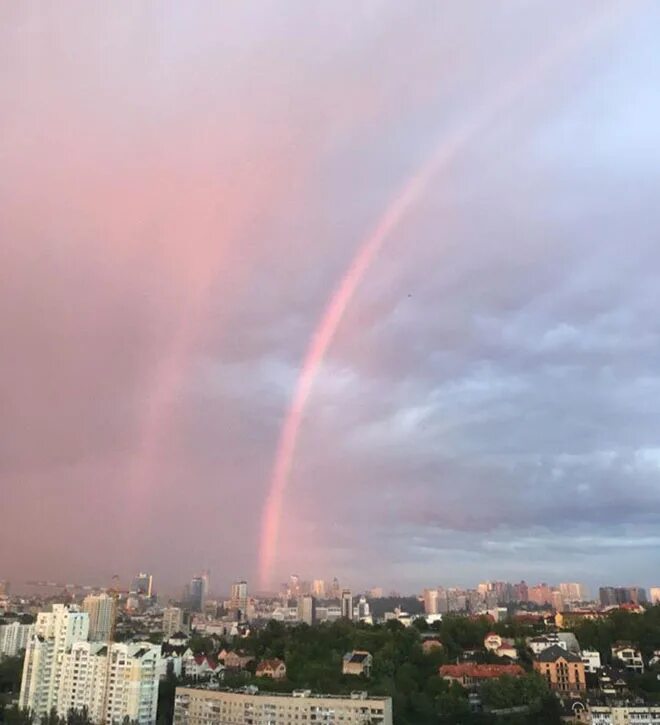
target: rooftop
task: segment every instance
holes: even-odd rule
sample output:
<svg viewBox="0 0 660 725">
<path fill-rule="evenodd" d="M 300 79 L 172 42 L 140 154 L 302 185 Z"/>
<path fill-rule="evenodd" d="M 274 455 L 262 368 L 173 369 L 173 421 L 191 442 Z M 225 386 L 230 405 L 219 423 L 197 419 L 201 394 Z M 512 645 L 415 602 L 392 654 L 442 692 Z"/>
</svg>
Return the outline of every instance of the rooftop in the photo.
<svg viewBox="0 0 660 725">
<path fill-rule="evenodd" d="M 582 659 L 577 655 L 568 651 L 557 645 L 554 645 L 542 651 L 536 658 L 537 661 L 542 662 L 555 662 L 560 659 L 564 659 L 568 662 L 582 663 Z"/>
<path fill-rule="evenodd" d="M 204 683 L 194 687 L 176 687 L 176 695 L 206 691 L 210 693 L 229 694 L 235 694 L 249 696 L 257 696 L 266 698 L 273 697 L 290 698 L 294 697 L 303 698 L 313 698 L 337 700 L 342 700 L 351 699 L 379 701 L 384 702 L 392 699 L 385 696 L 370 695 L 365 691 L 355 691 L 341 695 L 333 694 L 313 693 L 307 690 L 300 690 L 292 692 L 261 692 L 255 687 L 241 688 L 237 689 L 216 687 L 211 683 Z"/>
</svg>

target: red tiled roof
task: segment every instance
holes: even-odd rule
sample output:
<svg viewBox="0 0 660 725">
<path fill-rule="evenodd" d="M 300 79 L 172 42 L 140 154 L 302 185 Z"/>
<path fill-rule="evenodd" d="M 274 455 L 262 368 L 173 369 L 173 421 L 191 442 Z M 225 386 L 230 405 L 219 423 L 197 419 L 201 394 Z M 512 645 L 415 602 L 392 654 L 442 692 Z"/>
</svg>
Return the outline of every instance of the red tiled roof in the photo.
<svg viewBox="0 0 660 725">
<path fill-rule="evenodd" d="M 487 665 L 467 663 L 456 665 L 442 665 L 439 670 L 440 676 L 457 678 L 468 677 L 475 679 L 488 679 L 497 678 L 505 675 L 514 676 L 520 676 L 524 674 L 523 669 L 517 665 Z"/>
<path fill-rule="evenodd" d="M 216 669 L 218 662 L 214 657 L 202 654 L 194 655 L 194 660 L 197 665 L 200 666 L 206 661 L 209 667 L 214 670 Z"/>
<path fill-rule="evenodd" d="M 282 660 L 275 658 L 277 659 L 265 660 L 260 662 L 255 672 L 265 671 L 263 670 L 268 669 L 276 670 L 279 666 L 286 664 Z"/>
</svg>

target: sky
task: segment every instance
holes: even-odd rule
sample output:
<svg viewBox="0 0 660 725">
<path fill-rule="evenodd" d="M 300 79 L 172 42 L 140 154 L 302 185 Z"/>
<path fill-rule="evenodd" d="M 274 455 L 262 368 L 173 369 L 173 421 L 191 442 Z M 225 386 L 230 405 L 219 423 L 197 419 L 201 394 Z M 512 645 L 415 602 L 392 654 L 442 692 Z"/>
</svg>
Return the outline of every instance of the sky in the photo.
<svg viewBox="0 0 660 725">
<path fill-rule="evenodd" d="M 383 2 L 115 3 L 75 0 L 62 3 L 3 2 L 0 19 L 0 580 L 50 579 L 108 585 L 115 573 L 126 583 L 139 570 L 153 571 L 156 589 L 174 591 L 203 568 L 211 569 L 212 589 L 224 593 L 231 581 L 246 578 L 253 588 L 276 586 L 290 574 L 403 591 L 493 579 L 658 585 L 660 530 L 660 325 L 659 318 L 660 47 L 656 39 L 660 5 L 640 1 Z M 301 410 L 265 571 L 259 560 L 278 449 L 307 351 L 351 264 L 392 209 L 398 211 L 338 315 Z"/>
</svg>

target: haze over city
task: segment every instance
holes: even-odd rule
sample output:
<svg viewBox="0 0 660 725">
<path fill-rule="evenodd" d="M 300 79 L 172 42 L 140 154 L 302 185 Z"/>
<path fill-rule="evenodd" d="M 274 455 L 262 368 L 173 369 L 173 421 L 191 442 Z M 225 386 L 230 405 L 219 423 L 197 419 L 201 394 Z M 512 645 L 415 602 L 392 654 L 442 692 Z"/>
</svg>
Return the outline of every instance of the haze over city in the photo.
<svg viewBox="0 0 660 725">
<path fill-rule="evenodd" d="M 657 583 L 660 512 L 660 363 L 658 209 L 660 100 L 658 89 L 660 5 L 638 2 L 481 3 L 401 3 L 319 4 L 241 3 L 103 4 L 73 1 L 56 5 L 12 3 L 0 7 L 0 410 L 0 578 L 83 581 L 98 585 L 149 570 L 162 590 L 173 590 L 207 567 L 219 592 L 240 578 L 273 590 L 291 574 L 410 591 L 441 582 L 466 585 L 488 578 L 620 585 Z"/>
</svg>

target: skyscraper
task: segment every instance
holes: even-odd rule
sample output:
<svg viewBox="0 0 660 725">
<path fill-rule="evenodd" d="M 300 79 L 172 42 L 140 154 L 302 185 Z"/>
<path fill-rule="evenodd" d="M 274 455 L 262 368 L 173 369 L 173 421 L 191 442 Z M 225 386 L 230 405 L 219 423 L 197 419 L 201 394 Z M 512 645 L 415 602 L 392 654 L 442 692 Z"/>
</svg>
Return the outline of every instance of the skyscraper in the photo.
<svg viewBox="0 0 660 725">
<path fill-rule="evenodd" d="M 151 574 L 140 572 L 133 580 L 131 586 L 131 591 L 139 595 L 149 598 L 152 596 L 152 591 L 153 579 Z"/>
<path fill-rule="evenodd" d="M 312 587 L 312 594 L 316 597 L 320 599 L 324 599 L 326 595 L 325 586 L 325 581 L 321 579 L 313 580 Z"/>
<path fill-rule="evenodd" d="M 334 576 L 332 583 L 330 597 L 336 600 L 340 599 L 341 593 L 339 584 L 339 580 Z"/>
<path fill-rule="evenodd" d="M 341 617 L 351 620 L 353 619 L 353 600 L 351 590 L 347 589 L 343 589 L 341 595 Z"/>
<path fill-rule="evenodd" d="M 109 641 L 114 630 L 117 608 L 117 603 L 115 598 L 106 593 L 102 593 L 98 595 L 88 595 L 83 601 L 82 609 L 89 615 L 89 641 Z"/>
<path fill-rule="evenodd" d="M 209 596 L 210 590 L 210 578 L 211 574 L 209 569 L 204 569 L 201 574 L 201 578 L 203 582 L 202 605 L 202 609 L 206 601 Z"/>
<path fill-rule="evenodd" d="M 301 592 L 300 587 L 300 577 L 295 574 L 291 574 L 289 582 L 289 596 L 292 598 L 298 598 Z"/>
<path fill-rule="evenodd" d="M 189 590 L 189 606 L 192 611 L 196 612 L 200 612 L 203 610 L 204 600 L 204 592 L 205 584 L 203 578 L 200 576 L 196 576 L 191 579 Z"/>
</svg>

